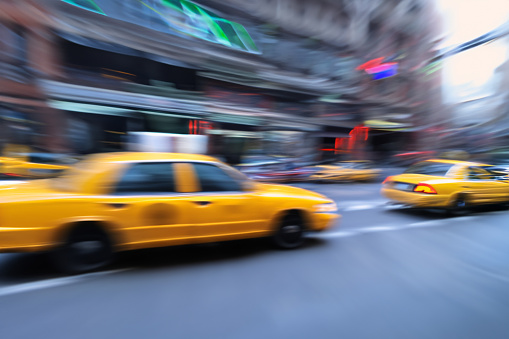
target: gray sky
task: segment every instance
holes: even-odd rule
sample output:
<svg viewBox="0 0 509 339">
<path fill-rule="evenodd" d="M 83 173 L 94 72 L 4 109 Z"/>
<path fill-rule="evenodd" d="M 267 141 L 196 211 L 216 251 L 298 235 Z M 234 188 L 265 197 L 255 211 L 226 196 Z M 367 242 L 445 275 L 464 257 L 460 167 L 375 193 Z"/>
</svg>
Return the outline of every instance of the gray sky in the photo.
<svg viewBox="0 0 509 339">
<path fill-rule="evenodd" d="M 508 41 L 500 40 L 478 47 L 448 58 L 444 63 L 444 99 L 448 102 L 458 102 L 492 94 L 496 84 L 492 76 L 495 68 L 505 61 L 509 50 Z M 509 0 L 436 0 L 443 16 L 446 38 L 441 47 L 445 47 L 465 42 L 470 40 L 490 31 L 499 26 L 509 19 Z"/>
</svg>

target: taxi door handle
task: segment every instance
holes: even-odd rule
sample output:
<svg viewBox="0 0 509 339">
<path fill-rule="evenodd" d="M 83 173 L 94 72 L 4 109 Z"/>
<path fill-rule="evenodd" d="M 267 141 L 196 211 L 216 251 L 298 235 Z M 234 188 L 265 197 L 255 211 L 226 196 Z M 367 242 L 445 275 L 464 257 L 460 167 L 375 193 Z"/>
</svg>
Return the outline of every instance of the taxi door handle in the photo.
<svg viewBox="0 0 509 339">
<path fill-rule="evenodd" d="M 211 201 L 192 201 L 196 204 L 200 206 L 206 206 L 211 204 Z"/>
<path fill-rule="evenodd" d="M 464 188 L 470 188 L 470 186 L 461 186 Z"/>
<path fill-rule="evenodd" d="M 128 206 L 130 204 L 124 203 L 107 203 L 107 205 L 116 209 L 120 209 Z"/>
</svg>

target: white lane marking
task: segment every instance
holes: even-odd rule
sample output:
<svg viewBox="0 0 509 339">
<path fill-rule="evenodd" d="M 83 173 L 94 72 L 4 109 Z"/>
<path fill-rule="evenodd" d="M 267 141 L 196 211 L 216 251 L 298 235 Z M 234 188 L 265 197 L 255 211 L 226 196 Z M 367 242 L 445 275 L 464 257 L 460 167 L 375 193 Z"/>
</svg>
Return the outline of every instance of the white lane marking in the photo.
<svg viewBox="0 0 509 339">
<path fill-rule="evenodd" d="M 408 225 L 407 227 L 425 227 L 436 226 L 440 226 L 444 224 L 444 221 L 442 220 L 431 220 L 427 221 L 415 222 Z"/>
<path fill-rule="evenodd" d="M 371 201 L 352 201 L 347 203 L 337 202 L 339 210 L 344 211 L 354 211 L 372 209 L 377 208 L 386 204 L 388 202 L 385 200 L 375 200 Z"/>
<path fill-rule="evenodd" d="M 312 234 L 311 237 L 322 238 L 329 238 L 348 237 L 355 236 L 368 233 L 372 233 L 392 231 L 404 230 L 421 227 L 430 227 L 445 226 L 452 222 L 458 222 L 471 221 L 480 218 L 476 216 L 462 216 L 462 217 L 434 220 L 430 220 L 412 223 L 404 225 L 397 226 L 393 225 L 385 225 L 375 226 L 364 228 L 346 230 L 327 233 Z"/>
<path fill-rule="evenodd" d="M 387 204 L 387 203 L 382 207 L 386 210 L 394 210 L 403 209 L 408 207 L 402 204 Z"/>
<path fill-rule="evenodd" d="M 56 278 L 32 282 L 16 285 L 4 287 L 0 288 L 0 297 L 10 295 L 32 291 L 55 287 L 74 283 L 86 280 L 90 278 L 113 274 L 125 271 L 130 269 L 122 269 L 100 272 L 89 273 L 75 276 L 67 277 Z"/>
<path fill-rule="evenodd" d="M 459 216 L 461 217 L 450 218 L 447 220 L 454 221 L 470 221 L 474 220 L 479 219 L 479 216 Z"/>
<path fill-rule="evenodd" d="M 341 210 L 346 211 L 354 211 L 370 209 L 376 208 L 379 205 L 371 204 L 363 204 L 365 205 L 360 205 L 350 206 L 343 209 Z"/>
<path fill-rule="evenodd" d="M 509 277 L 493 272 L 489 271 L 485 269 L 468 264 L 462 263 L 462 265 L 468 269 L 474 270 L 483 275 L 485 275 L 495 279 L 501 280 L 505 282 L 509 282 Z"/>
<path fill-rule="evenodd" d="M 315 234 L 310 237 L 329 238 L 334 238 L 347 237 L 358 234 L 358 232 L 352 231 L 339 231 L 331 233 Z"/>
<path fill-rule="evenodd" d="M 365 228 L 363 232 L 375 232 L 392 231 L 398 229 L 398 227 L 392 226 L 373 226 L 375 227 L 371 227 L 366 229 Z"/>
</svg>

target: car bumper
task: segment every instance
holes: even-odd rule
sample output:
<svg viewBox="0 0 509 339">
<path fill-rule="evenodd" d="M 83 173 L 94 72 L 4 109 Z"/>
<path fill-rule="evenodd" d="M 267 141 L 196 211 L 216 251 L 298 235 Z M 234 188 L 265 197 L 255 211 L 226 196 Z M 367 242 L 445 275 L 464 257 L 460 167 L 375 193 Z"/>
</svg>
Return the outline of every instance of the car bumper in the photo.
<svg viewBox="0 0 509 339">
<path fill-rule="evenodd" d="M 382 188 L 381 192 L 383 196 L 384 196 L 393 201 L 404 205 L 412 207 L 427 208 L 442 208 L 448 206 L 449 198 L 450 197 L 442 195 L 434 194 L 426 194 L 413 192 L 409 192 L 386 188 Z"/>
<path fill-rule="evenodd" d="M 338 223 L 341 218 L 341 215 L 336 213 L 314 213 L 312 217 L 313 217 L 312 223 L 313 227 L 312 227 L 311 231 L 322 231 L 327 229 Z"/>
</svg>

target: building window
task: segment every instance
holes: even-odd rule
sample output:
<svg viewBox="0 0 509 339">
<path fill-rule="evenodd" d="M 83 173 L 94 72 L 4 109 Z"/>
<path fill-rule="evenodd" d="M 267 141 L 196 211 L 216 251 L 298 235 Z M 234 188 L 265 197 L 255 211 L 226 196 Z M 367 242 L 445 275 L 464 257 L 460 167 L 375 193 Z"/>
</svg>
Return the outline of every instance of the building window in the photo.
<svg viewBox="0 0 509 339">
<path fill-rule="evenodd" d="M 10 26 L 0 23 L 0 64 L 2 64 L 0 68 L 0 76 L 17 82 L 24 83 L 29 79 L 29 75 L 25 66 L 27 65 L 27 54 L 26 31 L 19 26 Z"/>
<path fill-rule="evenodd" d="M 0 54 L 3 60 L 9 63 L 14 63 L 19 65 L 23 65 L 27 63 L 27 54 L 26 31 L 22 27 L 18 26 L 8 26 L 0 23 Z"/>
</svg>

